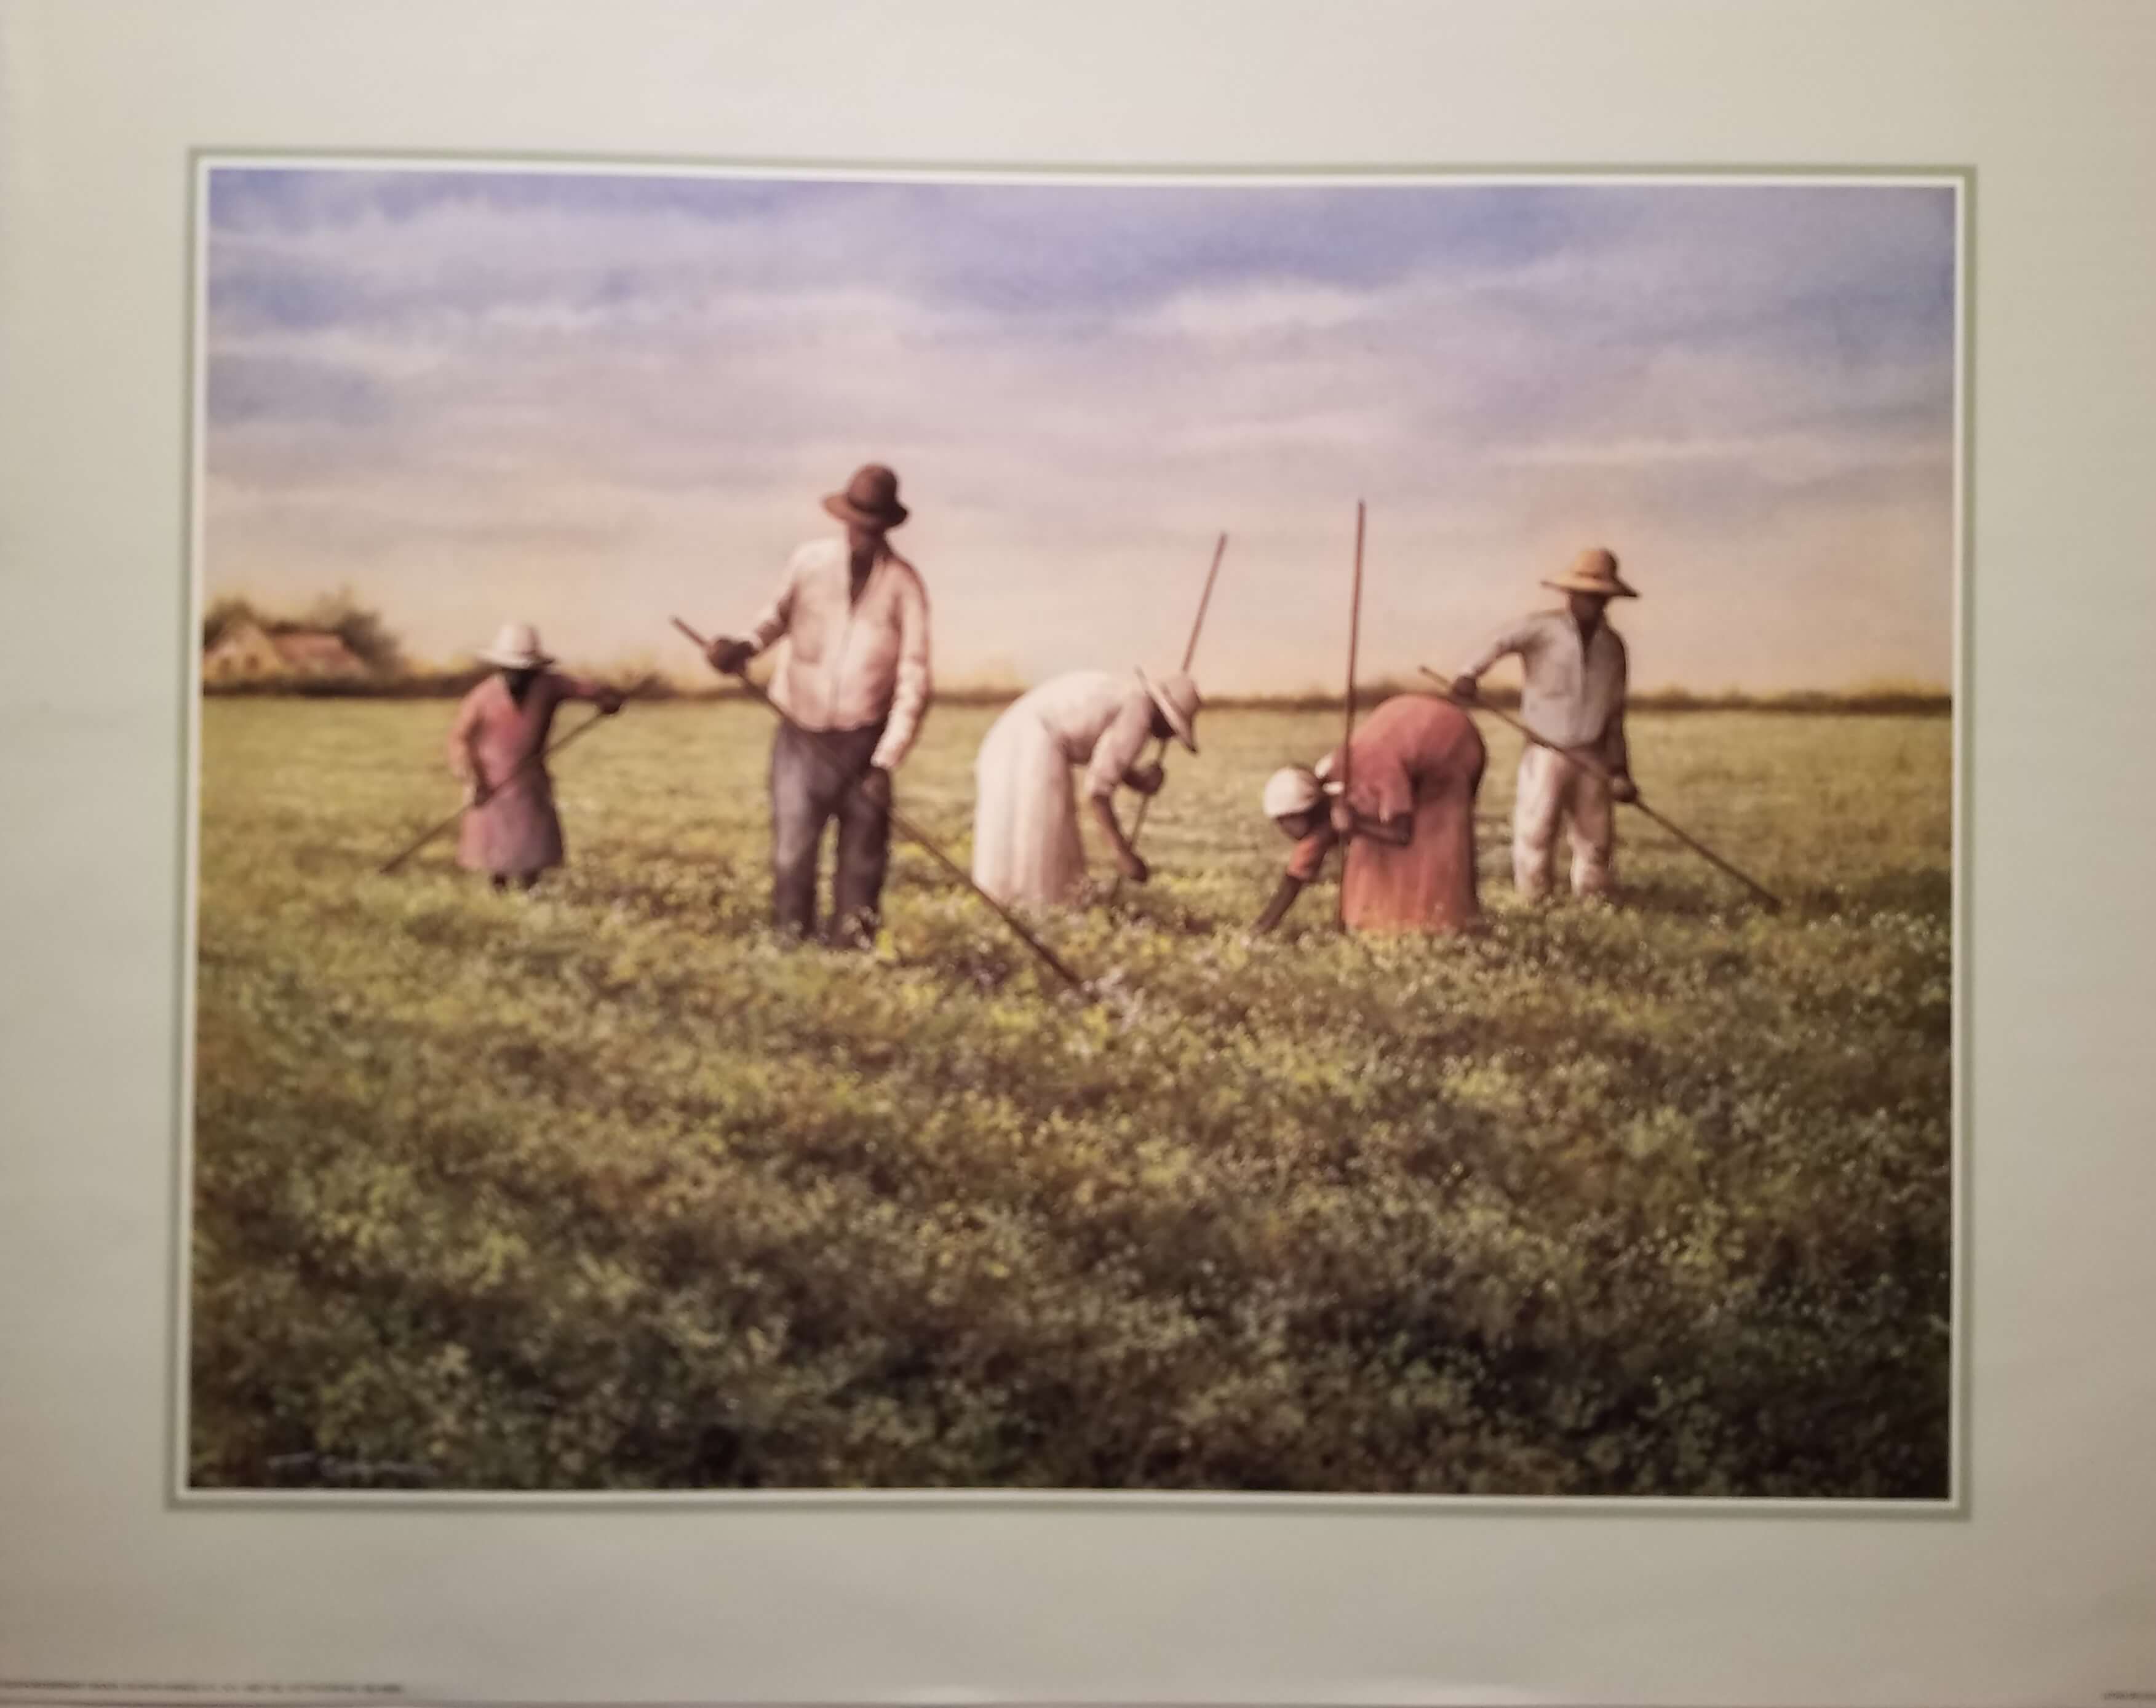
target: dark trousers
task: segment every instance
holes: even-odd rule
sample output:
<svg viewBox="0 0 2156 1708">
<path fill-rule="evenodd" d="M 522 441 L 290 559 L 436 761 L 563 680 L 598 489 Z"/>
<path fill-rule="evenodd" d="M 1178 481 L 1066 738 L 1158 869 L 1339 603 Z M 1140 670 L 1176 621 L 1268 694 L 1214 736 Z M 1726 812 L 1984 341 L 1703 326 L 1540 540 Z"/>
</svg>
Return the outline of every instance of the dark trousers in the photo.
<svg viewBox="0 0 2156 1708">
<path fill-rule="evenodd" d="M 890 826 L 889 813 L 865 800 L 855 786 L 867 771 L 884 728 L 880 723 L 859 730 L 811 733 L 787 722 L 779 726 L 773 748 L 770 777 L 773 821 L 773 915 L 779 929 L 805 936 L 815 934 L 818 859 L 825 828 L 834 818 L 839 824 L 833 892 L 834 940 L 857 942 L 872 941 L 879 918 L 880 896 L 888 864 Z"/>
</svg>

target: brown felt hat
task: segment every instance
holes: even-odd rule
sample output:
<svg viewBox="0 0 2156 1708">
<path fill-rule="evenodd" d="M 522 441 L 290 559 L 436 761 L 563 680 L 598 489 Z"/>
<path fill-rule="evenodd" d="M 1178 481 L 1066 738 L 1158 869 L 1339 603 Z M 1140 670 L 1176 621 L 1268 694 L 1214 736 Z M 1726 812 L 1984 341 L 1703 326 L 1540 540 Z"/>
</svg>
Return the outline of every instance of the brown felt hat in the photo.
<svg viewBox="0 0 2156 1708">
<path fill-rule="evenodd" d="M 1542 584 L 1557 590 L 1600 595 L 1609 598 L 1636 598 L 1639 594 L 1620 577 L 1617 557 L 1605 548 L 1595 547 L 1583 551 L 1562 576 L 1547 580 Z"/>
<path fill-rule="evenodd" d="M 897 499 L 897 475 L 885 465 L 865 464 L 855 472 L 844 491 L 827 495 L 823 501 L 826 510 L 842 520 L 869 527 L 886 529 L 897 526 L 906 520 L 910 511 Z"/>
</svg>

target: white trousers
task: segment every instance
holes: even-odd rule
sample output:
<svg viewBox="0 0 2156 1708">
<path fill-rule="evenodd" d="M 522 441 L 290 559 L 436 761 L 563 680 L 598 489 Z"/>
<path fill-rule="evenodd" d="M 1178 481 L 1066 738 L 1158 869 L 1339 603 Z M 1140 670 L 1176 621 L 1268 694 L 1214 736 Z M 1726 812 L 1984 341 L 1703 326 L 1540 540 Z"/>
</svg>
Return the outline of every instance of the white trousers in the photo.
<svg viewBox="0 0 2156 1708">
<path fill-rule="evenodd" d="M 1606 783 L 1554 751 L 1532 744 L 1523 751 L 1517 777 L 1514 817 L 1513 864 L 1516 888 L 1531 899 L 1546 895 L 1551 885 L 1553 859 L 1560 821 L 1568 822 L 1571 851 L 1571 883 L 1574 893 L 1584 895 L 1606 893 L 1614 872 L 1614 818 L 1613 801 Z"/>
</svg>

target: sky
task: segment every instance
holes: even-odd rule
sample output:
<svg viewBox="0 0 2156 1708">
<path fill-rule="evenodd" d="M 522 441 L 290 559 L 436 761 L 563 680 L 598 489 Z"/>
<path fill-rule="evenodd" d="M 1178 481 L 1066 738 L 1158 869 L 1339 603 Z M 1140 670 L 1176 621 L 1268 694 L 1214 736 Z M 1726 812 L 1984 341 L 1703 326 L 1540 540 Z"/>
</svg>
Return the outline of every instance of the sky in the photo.
<svg viewBox="0 0 2156 1708">
<path fill-rule="evenodd" d="M 738 629 L 769 596 L 793 546 L 835 529 L 819 500 L 870 459 L 894 465 L 913 518 L 892 536 L 929 588 L 937 675 L 944 683 L 1031 683 L 1073 667 L 1172 666 L 1180 656 L 1216 533 L 1231 536 L 1194 672 L 1215 693 L 1336 687 L 1345 663 L 1355 502 L 1368 503 L 1360 672 L 1368 679 L 1462 663 L 1501 623 L 1554 599 L 1537 585 L 1587 545 L 1607 545 L 1643 597 L 1618 608 L 1638 685 L 1761 691 L 1949 680 L 1953 658 L 1955 224 L 1949 187 L 1779 183 L 1008 183 L 223 166 L 210 175 L 204 256 L 204 589 L 293 613 L 339 587 L 379 608 L 418 659 L 452 663 L 521 617 L 567 659 L 596 667 L 701 669 L 666 620 Z"/>
</svg>

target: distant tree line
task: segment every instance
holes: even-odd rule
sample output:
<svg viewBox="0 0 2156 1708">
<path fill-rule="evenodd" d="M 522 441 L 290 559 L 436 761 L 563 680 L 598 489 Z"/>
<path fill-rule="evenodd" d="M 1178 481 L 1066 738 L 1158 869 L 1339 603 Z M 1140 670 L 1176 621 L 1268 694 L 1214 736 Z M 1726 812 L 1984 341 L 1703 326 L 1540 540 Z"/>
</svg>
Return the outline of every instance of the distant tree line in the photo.
<svg viewBox="0 0 2156 1708">
<path fill-rule="evenodd" d="M 270 635 L 309 633 L 334 633 L 367 668 L 367 675 L 315 678 L 275 677 L 216 683 L 210 691 L 226 694 L 294 695 L 312 697 L 446 698 L 462 695 L 490 669 L 475 661 L 455 667 L 418 667 L 407 659 L 398 638 L 379 613 L 341 590 L 321 598 L 298 618 L 270 615 L 240 596 L 223 596 L 211 603 L 203 617 L 202 642 L 205 651 L 241 623 L 252 623 Z M 1952 695 L 1930 685 L 1890 682 L 1841 690 L 1801 690 L 1763 694 L 1733 690 L 1707 693 L 1672 687 L 1635 691 L 1629 699 L 1635 710 L 1670 712 L 1726 710 L 1860 713 L 1875 715 L 1943 715 L 1951 710 Z M 1209 695 L 1209 705 L 1299 710 L 1336 710 L 1342 703 L 1337 690 Z M 687 686 L 664 677 L 650 677 L 637 690 L 644 700 L 711 699 L 733 695 L 732 686 L 715 680 Z M 1001 705 L 1021 691 L 1012 687 L 957 686 L 937 690 L 937 699 L 955 705 Z M 1358 697 L 1366 707 L 1394 694 L 1432 691 L 1429 682 L 1413 679 L 1363 683 Z M 1509 685 L 1488 684 L 1483 698 L 1499 707 L 1517 707 L 1519 693 Z"/>
<path fill-rule="evenodd" d="M 1630 710 L 1650 712 L 1743 711 L 1887 715 L 1943 715 L 1951 710 L 1953 698 L 1948 690 L 1928 685 L 1889 683 L 1840 690 L 1807 690 L 1763 693 L 1733 689 L 1709 693 L 1675 686 L 1631 690 L 1626 699 Z M 1338 691 L 1315 690 L 1301 694 L 1208 695 L 1206 705 L 1216 707 L 1246 706 L 1299 710 L 1337 710 L 1342 704 Z M 1357 700 L 1365 708 L 1395 694 L 1438 692 L 1426 679 L 1358 683 Z M 1521 696 L 1517 685 L 1484 683 L 1479 685 L 1481 701 L 1509 710 L 1517 708 Z"/>
</svg>

